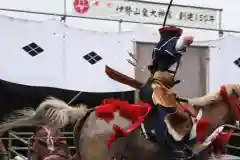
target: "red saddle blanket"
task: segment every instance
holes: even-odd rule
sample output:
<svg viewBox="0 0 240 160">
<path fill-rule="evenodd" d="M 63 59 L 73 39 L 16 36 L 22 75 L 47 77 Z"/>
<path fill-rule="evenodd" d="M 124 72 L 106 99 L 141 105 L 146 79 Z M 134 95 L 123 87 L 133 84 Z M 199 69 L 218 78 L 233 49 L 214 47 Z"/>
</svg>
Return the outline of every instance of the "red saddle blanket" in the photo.
<svg viewBox="0 0 240 160">
<path fill-rule="evenodd" d="M 125 136 L 131 133 L 132 132 L 141 125 L 141 123 L 145 120 L 151 109 L 150 105 L 145 103 L 139 104 L 130 104 L 126 101 L 122 101 L 114 99 L 107 99 L 105 100 L 104 100 L 102 105 L 98 106 L 96 109 L 96 115 L 100 118 L 104 119 L 107 122 L 109 122 L 115 118 L 114 115 L 115 112 L 118 111 L 120 116 L 121 116 L 131 121 L 132 121 L 132 125 L 129 128 L 125 130 L 121 128 L 121 127 L 117 125 L 113 125 L 113 129 L 116 133 L 111 134 L 108 143 L 108 147 L 110 148 L 112 144 L 117 138 Z"/>
</svg>

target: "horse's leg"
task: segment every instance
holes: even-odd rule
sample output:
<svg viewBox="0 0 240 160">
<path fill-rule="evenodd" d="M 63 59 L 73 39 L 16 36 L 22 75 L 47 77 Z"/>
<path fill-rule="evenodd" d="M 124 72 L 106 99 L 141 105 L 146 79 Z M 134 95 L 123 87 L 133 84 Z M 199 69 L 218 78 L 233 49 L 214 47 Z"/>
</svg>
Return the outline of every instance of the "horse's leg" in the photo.
<svg viewBox="0 0 240 160">
<path fill-rule="evenodd" d="M 81 159 L 82 160 L 112 160 L 111 156 L 107 147 L 107 141 L 109 138 L 109 136 L 105 136 L 101 135 L 100 134 L 104 133 L 105 129 L 109 130 L 110 127 L 112 131 L 112 124 L 107 123 L 103 120 L 99 120 L 98 116 L 97 118 L 95 113 L 94 111 L 92 115 L 90 112 L 82 119 L 81 119 L 75 127 L 74 132 L 74 138 L 76 147 L 78 147 L 78 154 L 80 155 Z"/>
<path fill-rule="evenodd" d="M 211 148 L 213 147 L 210 146 L 208 147 L 199 153 L 193 160 L 208 160 L 210 157 L 212 149 Z"/>
<path fill-rule="evenodd" d="M 77 160 L 76 158 L 79 157 L 80 157 L 79 146 L 80 137 L 81 131 L 80 133 L 81 129 L 80 126 L 81 120 L 78 120 L 74 127 L 73 133 L 74 139 L 74 145 L 76 149 L 75 155 L 72 157 L 76 157 L 74 158 Z"/>
<path fill-rule="evenodd" d="M 71 158 L 70 160 L 81 160 L 81 157 L 75 153 Z"/>
<path fill-rule="evenodd" d="M 121 160 L 121 158 L 124 158 L 130 160 L 157 160 L 161 159 L 168 160 L 169 155 L 166 149 L 160 147 L 158 144 L 154 143 L 153 142 L 146 139 L 145 138 L 140 132 L 140 130 L 136 130 L 135 132 L 121 139 L 123 141 L 125 141 L 126 142 L 121 144 L 125 144 L 125 146 L 121 145 L 121 146 L 117 143 L 120 143 L 118 141 L 113 145 L 116 145 L 116 148 L 118 147 L 118 150 L 114 148 L 114 154 L 116 158 L 116 160 Z M 120 148 L 122 148 L 122 150 L 118 151 L 119 149 Z M 117 151 L 119 152 L 117 155 Z"/>
<path fill-rule="evenodd" d="M 76 150 L 76 151 L 73 157 L 71 158 L 74 160 L 79 160 L 81 159 L 80 144 L 81 131 L 87 119 L 90 115 L 93 112 L 91 111 L 87 113 L 83 118 L 78 120 L 75 125 L 74 128 L 73 133 L 74 139 L 74 143 Z"/>
</svg>

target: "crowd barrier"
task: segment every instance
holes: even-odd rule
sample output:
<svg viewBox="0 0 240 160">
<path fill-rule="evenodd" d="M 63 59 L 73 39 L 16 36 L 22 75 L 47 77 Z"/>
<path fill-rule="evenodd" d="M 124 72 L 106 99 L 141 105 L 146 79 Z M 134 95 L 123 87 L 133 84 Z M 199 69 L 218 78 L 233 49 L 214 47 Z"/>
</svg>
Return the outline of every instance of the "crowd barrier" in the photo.
<svg viewBox="0 0 240 160">
<path fill-rule="evenodd" d="M 8 152 L 8 160 L 23 160 L 28 160 L 27 155 L 22 155 L 24 154 L 19 153 L 19 151 L 23 151 L 27 152 L 30 149 L 29 140 L 32 136 L 35 133 L 31 132 L 19 132 L 9 131 L 8 133 L 8 137 L 6 138 L 0 138 L 2 140 L 7 140 L 8 142 L 8 146 L 6 147 Z M 73 141 L 73 133 L 71 132 L 61 132 L 66 136 L 64 137 L 51 137 L 54 138 L 61 138 L 72 139 Z M 17 141 L 22 143 L 25 147 L 23 147 L 17 146 L 13 144 L 13 140 L 17 140 Z M 75 149 L 75 147 L 73 146 L 69 146 L 70 149 Z M 18 157 L 15 159 L 14 158 L 14 157 Z"/>
<path fill-rule="evenodd" d="M 19 132 L 9 131 L 8 134 L 8 138 L 0 138 L 2 140 L 7 140 L 8 142 L 8 148 L 7 146 L 8 154 L 8 160 L 28 160 L 27 155 L 22 155 L 24 154 L 19 153 L 19 151 L 25 151 L 27 152 L 30 148 L 28 140 L 30 139 L 33 134 L 33 132 Z M 71 132 L 61 132 L 66 136 L 64 137 L 52 137 L 55 138 L 61 138 L 72 139 L 73 141 L 73 133 Z M 228 149 L 234 149 L 240 151 L 240 146 L 234 146 L 230 144 L 227 144 L 226 147 Z M 15 140 L 16 140 L 22 143 L 22 144 L 26 146 L 24 147 L 15 146 L 12 141 Z M 238 133 L 233 133 L 233 135 L 231 136 L 238 137 L 240 138 L 240 134 Z M 73 146 L 69 146 L 70 149 L 75 149 L 75 147 Z M 13 158 L 15 157 L 16 159 Z"/>
</svg>

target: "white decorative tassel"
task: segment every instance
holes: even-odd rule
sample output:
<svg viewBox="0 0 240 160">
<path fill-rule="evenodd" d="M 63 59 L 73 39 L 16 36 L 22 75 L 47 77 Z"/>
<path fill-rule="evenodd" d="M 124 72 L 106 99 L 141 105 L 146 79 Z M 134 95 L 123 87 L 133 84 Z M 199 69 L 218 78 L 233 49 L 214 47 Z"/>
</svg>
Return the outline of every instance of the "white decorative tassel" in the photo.
<svg viewBox="0 0 240 160">
<path fill-rule="evenodd" d="M 204 110 L 200 109 L 195 119 L 194 117 L 192 118 L 193 126 L 191 130 L 189 139 L 191 140 L 195 138 L 196 138 L 197 134 L 197 132 L 196 131 L 198 122 L 199 122 L 203 115 L 203 111 Z"/>
<path fill-rule="evenodd" d="M 214 131 L 211 135 L 204 140 L 203 145 L 206 146 L 207 146 L 213 142 L 219 135 L 223 130 L 224 128 L 224 126 L 221 126 L 216 129 Z"/>
</svg>

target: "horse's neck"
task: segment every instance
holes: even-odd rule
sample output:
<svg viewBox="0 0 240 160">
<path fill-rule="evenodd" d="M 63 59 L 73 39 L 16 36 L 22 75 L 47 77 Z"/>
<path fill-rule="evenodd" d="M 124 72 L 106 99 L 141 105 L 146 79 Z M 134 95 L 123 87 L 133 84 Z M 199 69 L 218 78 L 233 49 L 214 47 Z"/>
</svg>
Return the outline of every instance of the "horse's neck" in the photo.
<svg viewBox="0 0 240 160">
<path fill-rule="evenodd" d="M 223 100 L 220 100 L 220 101 L 210 104 L 208 104 L 208 105 L 204 107 L 203 112 L 203 117 L 205 117 L 217 125 L 222 125 L 226 123 L 226 122 L 232 118 L 230 118 L 231 114 L 231 110 L 230 109 Z"/>
</svg>

